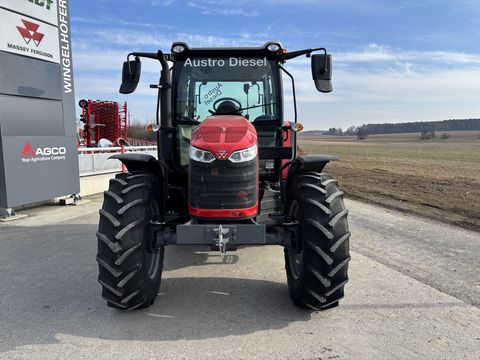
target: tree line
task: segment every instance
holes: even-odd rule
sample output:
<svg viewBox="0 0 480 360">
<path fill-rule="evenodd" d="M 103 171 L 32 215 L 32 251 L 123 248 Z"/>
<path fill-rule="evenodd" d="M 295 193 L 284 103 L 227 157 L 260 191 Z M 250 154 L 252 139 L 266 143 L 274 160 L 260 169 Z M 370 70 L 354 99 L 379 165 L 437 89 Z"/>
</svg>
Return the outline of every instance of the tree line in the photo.
<svg viewBox="0 0 480 360">
<path fill-rule="evenodd" d="M 345 130 L 341 128 L 331 128 L 323 134 L 330 135 L 357 135 L 386 134 L 403 133 L 453 131 L 463 131 L 480 130 L 480 118 L 478 119 L 452 119 L 439 121 L 419 122 L 394 123 L 372 124 L 364 124 L 360 126 L 352 126 Z"/>
</svg>

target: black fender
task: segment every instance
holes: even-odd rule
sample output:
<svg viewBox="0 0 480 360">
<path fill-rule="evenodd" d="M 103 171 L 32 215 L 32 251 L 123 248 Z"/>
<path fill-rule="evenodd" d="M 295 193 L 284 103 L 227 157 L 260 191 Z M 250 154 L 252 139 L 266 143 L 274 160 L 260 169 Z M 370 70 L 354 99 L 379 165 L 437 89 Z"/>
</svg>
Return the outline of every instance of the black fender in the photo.
<svg viewBox="0 0 480 360">
<path fill-rule="evenodd" d="M 336 156 L 332 155 L 300 155 L 287 164 L 289 165 L 288 179 L 292 179 L 296 174 L 308 172 L 321 172 L 327 164 L 331 161 L 337 161 L 341 160 Z"/>
<path fill-rule="evenodd" d="M 341 160 L 336 156 L 332 155 L 301 155 L 284 165 L 284 167 L 289 166 L 289 169 L 286 181 L 282 181 L 282 202 L 285 208 L 284 209 L 285 214 L 288 214 L 290 204 L 289 193 L 296 175 L 303 173 L 314 172 L 320 173 L 324 168 L 330 161 L 337 161 Z"/>
<path fill-rule="evenodd" d="M 158 180 L 165 180 L 167 173 L 166 164 L 162 161 L 157 160 L 156 158 L 151 155 L 146 154 L 134 153 L 130 153 L 126 154 L 119 154 L 109 157 L 109 159 L 115 159 L 119 160 L 126 166 L 129 171 L 140 171 L 152 173 L 154 175 L 160 179 Z"/>
<path fill-rule="evenodd" d="M 109 159 L 114 159 L 119 160 L 127 167 L 128 171 L 141 171 L 150 173 L 156 177 L 161 190 L 161 195 L 159 200 L 160 210 L 162 214 L 165 213 L 167 198 L 168 200 L 168 168 L 164 161 L 158 160 L 151 155 L 138 153 L 130 153 L 126 154 L 119 154 L 109 157 Z"/>
</svg>

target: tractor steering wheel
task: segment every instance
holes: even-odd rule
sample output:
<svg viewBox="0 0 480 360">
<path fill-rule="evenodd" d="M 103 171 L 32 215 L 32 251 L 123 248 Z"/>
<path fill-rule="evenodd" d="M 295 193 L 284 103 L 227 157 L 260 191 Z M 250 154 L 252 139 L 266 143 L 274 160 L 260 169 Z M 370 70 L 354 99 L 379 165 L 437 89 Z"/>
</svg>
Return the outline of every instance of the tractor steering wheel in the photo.
<svg viewBox="0 0 480 360">
<path fill-rule="evenodd" d="M 224 114 L 236 114 L 236 113 L 240 114 L 240 110 L 242 107 L 242 105 L 237 99 L 229 97 L 225 97 L 217 100 L 213 103 L 213 109 L 215 110 L 209 110 L 210 113 L 213 114 L 219 115 Z"/>
</svg>

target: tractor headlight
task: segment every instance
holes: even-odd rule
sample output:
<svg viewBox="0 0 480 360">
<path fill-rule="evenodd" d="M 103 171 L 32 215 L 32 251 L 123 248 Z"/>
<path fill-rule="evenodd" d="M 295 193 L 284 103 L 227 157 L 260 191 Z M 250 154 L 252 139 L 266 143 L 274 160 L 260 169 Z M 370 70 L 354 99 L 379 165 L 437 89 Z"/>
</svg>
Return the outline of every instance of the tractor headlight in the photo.
<svg viewBox="0 0 480 360">
<path fill-rule="evenodd" d="M 209 163 L 214 162 L 215 158 L 211 152 L 203 150 L 193 147 L 195 146 L 190 145 L 190 157 L 191 159 L 196 161 L 205 163 Z"/>
<path fill-rule="evenodd" d="M 236 151 L 231 154 L 229 158 L 230 161 L 235 163 L 251 161 L 257 156 L 258 149 L 257 151 L 257 145 L 253 146 L 243 150 Z"/>
</svg>

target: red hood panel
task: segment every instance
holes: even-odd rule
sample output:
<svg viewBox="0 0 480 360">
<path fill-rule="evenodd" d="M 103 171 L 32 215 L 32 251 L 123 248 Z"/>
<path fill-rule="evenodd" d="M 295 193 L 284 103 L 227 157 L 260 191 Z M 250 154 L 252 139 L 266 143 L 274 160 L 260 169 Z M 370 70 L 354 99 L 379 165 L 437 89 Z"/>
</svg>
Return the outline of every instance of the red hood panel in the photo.
<svg viewBox="0 0 480 360">
<path fill-rule="evenodd" d="M 226 133 L 225 140 L 226 143 L 236 143 L 242 140 L 245 136 L 248 130 L 248 127 L 242 126 L 233 126 L 228 128 Z"/>
<path fill-rule="evenodd" d="M 211 116 L 203 121 L 192 134 L 191 145 L 200 149 L 209 151 L 219 160 L 225 160 L 230 156 L 232 152 L 250 147 L 257 143 L 257 134 L 255 128 L 248 120 L 241 116 L 231 115 Z"/>
</svg>

